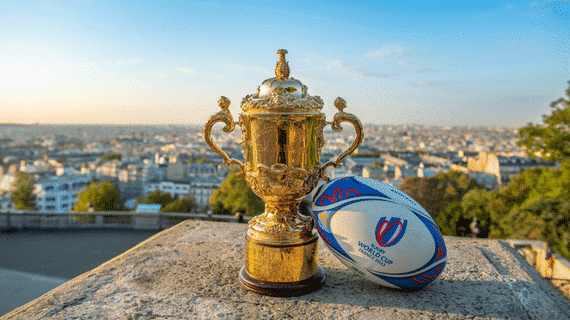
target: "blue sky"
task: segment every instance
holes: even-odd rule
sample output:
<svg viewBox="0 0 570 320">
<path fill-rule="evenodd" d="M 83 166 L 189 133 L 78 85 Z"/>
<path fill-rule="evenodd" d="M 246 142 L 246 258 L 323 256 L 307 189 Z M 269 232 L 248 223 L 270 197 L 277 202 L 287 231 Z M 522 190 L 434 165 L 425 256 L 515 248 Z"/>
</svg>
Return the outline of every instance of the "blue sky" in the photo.
<svg viewBox="0 0 570 320">
<path fill-rule="evenodd" d="M 273 76 L 278 49 L 287 48 L 291 74 L 308 86 L 310 95 L 320 95 L 326 103 L 324 110 L 331 118 L 335 111 L 331 104 L 338 95 L 346 99 L 349 111 L 366 123 L 520 127 L 528 122 L 540 122 L 542 114 L 550 113 L 549 103 L 563 96 L 570 80 L 568 41 L 569 1 L 524 2 L 470 1 L 383 1 L 356 2 L 322 1 L 249 1 L 236 3 L 223 1 L 152 2 L 118 1 L 3 1 L 0 6 L 0 116 L 3 122 L 34 123 L 176 124 L 203 123 L 218 110 L 217 101 L 222 94 L 232 101 L 230 109 L 236 117 L 241 111 L 239 105 L 243 97 L 254 92 L 262 81 Z"/>
</svg>

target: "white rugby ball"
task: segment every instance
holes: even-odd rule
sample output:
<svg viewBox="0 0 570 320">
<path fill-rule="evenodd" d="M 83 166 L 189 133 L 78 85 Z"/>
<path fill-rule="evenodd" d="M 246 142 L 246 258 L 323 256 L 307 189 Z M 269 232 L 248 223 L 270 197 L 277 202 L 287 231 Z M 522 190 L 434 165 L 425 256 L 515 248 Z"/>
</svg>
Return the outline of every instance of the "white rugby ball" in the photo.
<svg viewBox="0 0 570 320">
<path fill-rule="evenodd" d="M 326 245 L 341 262 L 358 274 L 374 282 L 387 287 L 412 290 L 425 287 L 440 275 L 446 264 L 447 252 L 443 238 L 433 219 L 418 203 L 401 191 L 389 185 L 373 179 L 358 177 L 342 177 L 328 182 L 320 186 L 313 197 L 312 212 L 319 235 Z"/>
</svg>

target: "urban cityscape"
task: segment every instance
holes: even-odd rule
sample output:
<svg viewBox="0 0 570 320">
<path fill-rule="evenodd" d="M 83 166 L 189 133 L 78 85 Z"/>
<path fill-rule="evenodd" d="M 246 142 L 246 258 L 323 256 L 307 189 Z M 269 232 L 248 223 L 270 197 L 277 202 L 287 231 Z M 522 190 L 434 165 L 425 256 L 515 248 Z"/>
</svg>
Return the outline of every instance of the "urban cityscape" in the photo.
<svg viewBox="0 0 570 320">
<path fill-rule="evenodd" d="M 23 125 L 3 124 L 1 129 L 0 156 L 2 163 L 1 196 L 0 209 L 13 208 L 11 192 L 15 187 L 16 171 L 22 171 L 33 175 L 37 210 L 44 212 L 73 212 L 78 193 L 93 181 L 109 180 L 116 184 L 125 203 L 126 211 L 135 209 L 137 199 L 153 191 L 159 190 L 177 198 L 192 197 L 197 204 L 199 212 L 207 212 L 211 195 L 225 180 L 230 170 L 227 166 L 221 164 L 223 160 L 207 146 L 202 136 L 202 127 L 193 125 L 183 126 L 127 126 Z M 430 177 L 437 173 L 454 170 L 466 173 L 489 189 L 495 189 L 508 182 L 512 176 L 528 167 L 546 164 L 527 157 L 518 145 L 517 129 L 509 128 L 459 127 L 445 127 L 414 125 L 389 126 L 365 125 L 364 140 L 355 155 L 349 157 L 329 174 L 333 177 L 352 175 L 374 178 L 398 187 L 407 176 Z M 348 128 L 342 132 L 325 131 L 325 144 L 320 162 L 325 162 L 347 149 L 355 135 Z M 220 130 L 213 138 L 232 158 L 242 159 L 239 128 L 228 135 Z M 480 156 L 488 153 L 499 157 L 500 166 L 490 169 L 483 165 L 475 166 Z M 118 158 L 105 160 L 103 155 L 118 154 Z"/>
</svg>

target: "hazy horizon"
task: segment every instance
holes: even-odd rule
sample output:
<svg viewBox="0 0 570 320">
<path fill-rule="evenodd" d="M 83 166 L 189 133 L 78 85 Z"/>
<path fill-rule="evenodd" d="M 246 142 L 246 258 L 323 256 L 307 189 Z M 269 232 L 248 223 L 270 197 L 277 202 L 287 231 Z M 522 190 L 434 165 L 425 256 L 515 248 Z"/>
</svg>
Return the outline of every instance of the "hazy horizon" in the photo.
<svg viewBox="0 0 570 320">
<path fill-rule="evenodd" d="M 321 96 L 326 104 L 323 110 L 331 120 L 336 110 L 332 103 L 338 95 L 346 99 L 348 112 L 355 114 L 365 123 L 380 125 L 423 125 L 518 128 L 530 122 L 542 122 L 542 114 L 550 114 L 550 103 L 564 96 L 570 79 L 568 40 L 568 1 L 461 2 L 381 1 L 371 3 L 313 2 L 292 1 L 284 2 L 245 1 L 240 3 L 203 1 L 186 3 L 107 1 L 77 3 L 73 1 L 0 2 L 0 27 L 3 45 L 0 49 L 0 116 L 3 122 L 29 124 L 157 125 L 201 125 L 218 110 L 217 101 L 222 94 L 232 101 L 230 111 L 237 116 L 241 99 L 254 91 L 265 79 L 273 77 L 278 49 L 287 49 L 291 76 L 302 81 L 309 89 L 309 94 Z"/>
<path fill-rule="evenodd" d="M 0 126 L 104 126 L 102 127 L 109 126 L 142 127 L 146 126 L 151 127 L 169 127 L 167 126 L 178 127 L 190 126 L 192 127 L 203 128 L 205 124 L 199 123 L 188 123 L 184 124 L 168 123 L 159 124 L 147 123 L 134 124 L 116 123 L 55 123 L 6 123 L 0 122 Z M 492 125 L 446 125 L 430 124 L 408 123 L 400 123 L 396 124 L 384 123 L 369 123 L 361 122 L 364 127 L 371 126 L 390 126 L 401 127 L 405 126 L 412 127 L 434 127 L 447 128 L 445 127 L 454 128 L 484 128 L 491 129 L 495 128 L 500 129 L 507 129 L 511 130 L 521 128 L 519 127 L 515 127 Z M 220 123 L 215 125 L 222 128 L 223 124 Z M 348 130 L 352 129 L 348 124 L 347 126 Z M 325 130 L 333 130 L 329 128 L 325 128 Z"/>
</svg>

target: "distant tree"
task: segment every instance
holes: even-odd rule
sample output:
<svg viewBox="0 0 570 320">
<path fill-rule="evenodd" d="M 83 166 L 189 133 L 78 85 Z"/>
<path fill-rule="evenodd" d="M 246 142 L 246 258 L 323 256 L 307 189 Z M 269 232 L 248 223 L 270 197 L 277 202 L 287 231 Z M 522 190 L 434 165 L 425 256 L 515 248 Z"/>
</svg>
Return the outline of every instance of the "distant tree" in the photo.
<svg viewBox="0 0 570 320">
<path fill-rule="evenodd" d="M 171 196 L 170 193 L 161 191 L 160 190 L 156 190 L 142 197 L 138 198 L 138 203 L 155 204 L 161 204 L 163 208 L 164 207 L 176 200 L 176 199 Z"/>
<path fill-rule="evenodd" d="M 531 196 L 535 199 L 543 197 L 537 193 L 538 184 L 544 179 L 544 175 L 549 173 L 549 169 L 542 168 L 526 169 L 513 178 L 508 184 L 503 186 L 501 189 L 492 191 L 488 193 L 488 197 L 482 200 L 488 202 L 485 213 L 488 217 L 489 221 L 488 230 L 488 237 L 495 238 L 505 238 L 509 237 L 509 229 L 515 227 L 509 217 L 510 212 L 518 208 L 528 201 Z"/>
<path fill-rule="evenodd" d="M 232 214 L 241 209 L 245 210 L 245 215 L 250 216 L 257 215 L 264 212 L 264 203 L 249 187 L 244 179 L 239 179 L 235 176 L 238 171 L 235 169 L 230 172 L 227 178 L 222 184 L 220 188 L 213 193 L 209 203 L 213 208 L 213 213 L 218 214 Z"/>
<path fill-rule="evenodd" d="M 108 153 L 110 154 L 106 154 L 102 156 L 101 155 L 101 160 L 120 160 L 122 159 L 122 155 L 121 154 L 113 153 Z"/>
<path fill-rule="evenodd" d="M 491 217 L 491 213 L 489 205 L 492 192 L 482 189 L 473 189 L 464 195 L 461 201 L 461 210 L 463 214 L 463 218 L 470 223 L 473 219 L 477 219 L 477 225 L 479 232 L 478 237 L 483 238 L 487 238 L 495 222 Z M 459 229 L 456 235 L 459 235 L 460 230 Z"/>
<path fill-rule="evenodd" d="M 524 172 L 527 177 L 525 181 L 529 186 L 529 190 L 525 200 L 526 202 L 530 202 L 540 198 L 565 199 L 570 199 L 570 159 L 561 160 L 559 168 L 554 169 L 539 168 L 525 171 Z M 520 173 L 517 178 L 521 175 Z"/>
<path fill-rule="evenodd" d="M 440 230 L 443 235 L 454 236 L 467 236 L 471 235 L 469 225 L 472 221 L 464 211 L 461 205 L 461 201 L 455 200 L 448 204 L 445 208 L 440 211 L 434 220 L 440 229 Z"/>
<path fill-rule="evenodd" d="M 74 210 L 82 212 L 88 211 L 90 202 L 93 206 L 93 211 L 108 211 L 123 210 L 123 202 L 120 196 L 120 193 L 115 184 L 110 181 L 105 180 L 98 182 L 93 182 L 84 190 L 78 193 L 78 201 L 75 203 Z"/>
<path fill-rule="evenodd" d="M 384 168 L 385 164 L 381 162 L 376 161 L 372 163 L 372 166 Z"/>
<path fill-rule="evenodd" d="M 209 159 L 205 158 L 200 158 L 198 159 L 192 158 L 187 160 L 187 163 L 200 163 L 198 164 L 205 163 L 211 163 L 211 161 Z"/>
<path fill-rule="evenodd" d="M 212 205 L 210 205 L 211 210 L 212 208 L 212 213 L 216 214 L 225 215 L 230 215 L 234 213 L 228 209 L 226 209 L 221 201 L 217 201 Z"/>
<path fill-rule="evenodd" d="M 162 207 L 161 211 L 164 212 L 175 212 L 188 213 L 195 212 L 198 207 L 195 202 L 192 198 L 187 197 L 182 199 L 177 199 L 173 201 Z"/>
<path fill-rule="evenodd" d="M 531 123 L 519 130 L 520 140 L 518 144 L 522 147 L 526 148 L 528 155 L 533 157 L 538 154 L 550 161 L 566 159 L 570 159 L 570 100 L 563 98 L 556 100 L 549 105 L 553 109 L 551 115 L 543 115 L 544 124 L 539 124 L 535 125 Z M 566 91 L 566 95 L 570 97 L 570 86 Z"/>
<path fill-rule="evenodd" d="M 25 172 L 18 171 L 16 174 L 16 178 L 14 183 L 15 189 L 12 193 L 12 201 L 14 205 L 14 209 L 21 210 L 35 210 L 36 205 L 36 201 L 35 196 L 33 193 L 34 187 L 34 179 L 33 175 Z"/>
<path fill-rule="evenodd" d="M 428 178 L 410 177 L 406 177 L 399 189 L 409 195 L 415 200 L 434 218 L 445 208 L 451 203 L 455 201 L 460 201 L 466 193 L 473 189 L 478 189 L 482 188 L 478 183 L 471 179 L 466 175 L 462 173 L 454 171 L 450 171 L 446 173 L 439 173 L 432 177 Z"/>
<path fill-rule="evenodd" d="M 359 158 L 360 157 L 369 157 L 374 158 L 379 156 L 379 154 L 377 153 L 372 152 L 369 152 L 365 153 L 360 153 L 352 154 L 351 157 Z"/>
<path fill-rule="evenodd" d="M 211 163 L 211 161 L 206 158 L 199 158 L 201 159 L 197 159 L 196 162 L 197 163 L 201 164 L 204 163 Z"/>
<path fill-rule="evenodd" d="M 507 237 L 518 239 L 526 239 L 548 241 L 552 248 L 567 259 L 570 259 L 570 200 L 566 199 L 562 199 L 540 198 L 524 206 L 512 211 L 509 215 L 509 220 L 512 227 Z"/>
</svg>

